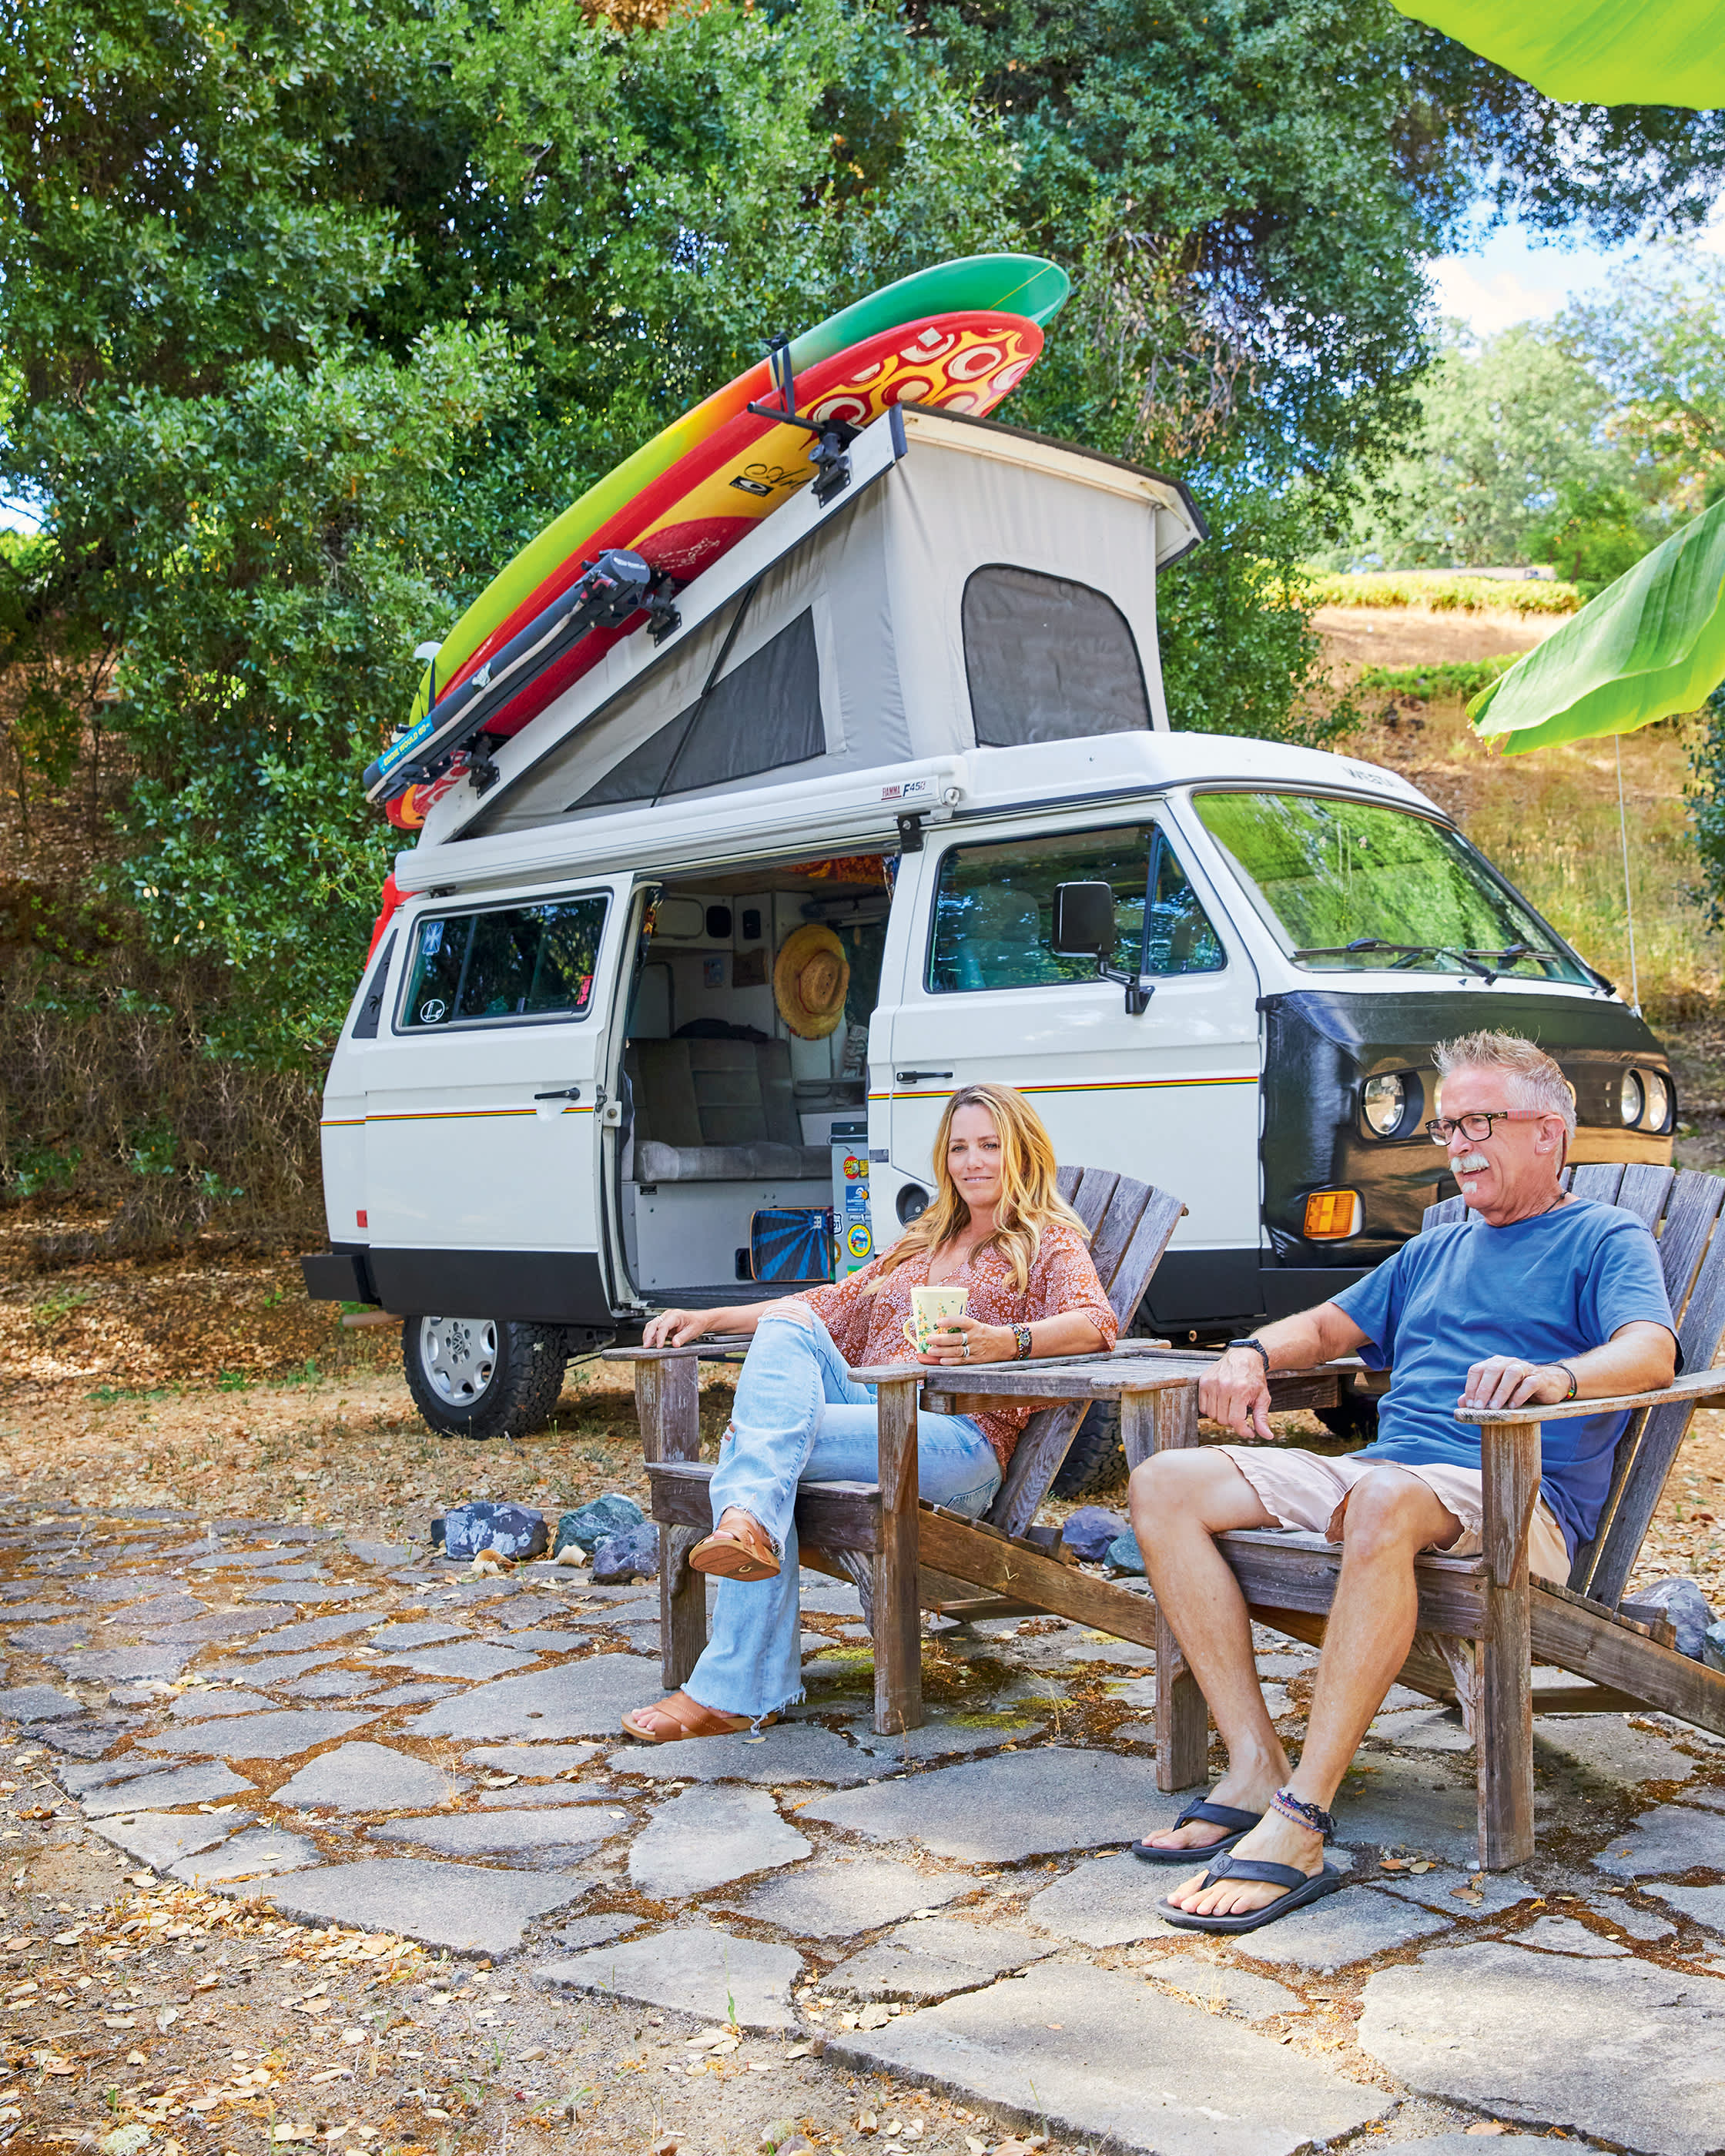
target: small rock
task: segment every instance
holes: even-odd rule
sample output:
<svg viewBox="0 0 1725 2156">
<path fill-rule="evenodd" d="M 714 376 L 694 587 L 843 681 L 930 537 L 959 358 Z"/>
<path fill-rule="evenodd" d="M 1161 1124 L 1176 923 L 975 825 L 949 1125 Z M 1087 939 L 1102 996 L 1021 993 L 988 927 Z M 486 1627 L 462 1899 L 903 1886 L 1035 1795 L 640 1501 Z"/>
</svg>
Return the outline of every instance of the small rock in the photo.
<svg viewBox="0 0 1725 2156">
<path fill-rule="evenodd" d="M 1147 1574 L 1142 1557 L 1135 1539 L 1129 1532 L 1121 1535 L 1107 1546 L 1104 1561 L 1111 1570 L 1142 1577 Z"/>
<path fill-rule="evenodd" d="M 626 1533 L 642 1523 L 645 1517 L 638 1503 L 624 1494 L 610 1492 L 560 1517 L 552 1545 L 552 1555 L 558 1555 L 572 1543 L 591 1555 L 602 1542 Z"/>
<path fill-rule="evenodd" d="M 658 1526 L 655 1522 L 644 1520 L 627 1532 L 609 1537 L 598 1544 L 593 1554 L 593 1578 L 595 1584 L 619 1584 L 638 1579 L 657 1578 L 660 1559 Z"/>
<path fill-rule="evenodd" d="M 1625 1599 L 1626 1609 L 1631 1603 L 1636 1613 L 1649 1607 L 1660 1612 L 1675 1627 L 1676 1650 L 1692 1659 L 1703 1659 L 1705 1637 L 1715 1621 L 1713 1612 L 1694 1580 L 1685 1577 L 1660 1580 Z"/>
<path fill-rule="evenodd" d="M 1703 1636 L 1701 1660 L 1709 1667 L 1725 1671 L 1725 1619 L 1709 1625 Z"/>
<path fill-rule="evenodd" d="M 432 1541 L 453 1558 L 473 1558 L 484 1548 L 509 1559 L 536 1558 L 547 1549 L 549 1536 L 546 1519 L 538 1511 L 516 1504 L 476 1501 L 451 1509 L 448 1514 L 432 1522 Z"/>
<path fill-rule="evenodd" d="M 1127 1522 L 1118 1514 L 1102 1507 L 1087 1506 L 1077 1508 L 1064 1524 L 1062 1537 L 1065 1547 L 1084 1562 L 1100 1562 L 1114 1543 L 1128 1533 Z"/>
</svg>

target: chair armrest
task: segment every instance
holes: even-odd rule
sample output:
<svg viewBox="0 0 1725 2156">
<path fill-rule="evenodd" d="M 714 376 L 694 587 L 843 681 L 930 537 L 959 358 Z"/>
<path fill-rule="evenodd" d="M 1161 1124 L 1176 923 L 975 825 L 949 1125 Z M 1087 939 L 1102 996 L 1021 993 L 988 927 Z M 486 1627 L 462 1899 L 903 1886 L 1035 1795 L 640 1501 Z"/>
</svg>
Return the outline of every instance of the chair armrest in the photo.
<svg viewBox="0 0 1725 2156">
<path fill-rule="evenodd" d="M 714 1359 L 721 1355 L 745 1352 L 750 1343 L 747 1337 L 734 1335 L 704 1335 L 683 1346 L 649 1348 L 640 1346 L 603 1350 L 600 1358 L 608 1362 L 631 1363 L 659 1361 L 693 1355 L 696 1359 Z"/>
<path fill-rule="evenodd" d="M 1596 1397 L 1543 1405 L 1531 1403 L 1514 1408 L 1455 1409 L 1455 1420 L 1482 1426 L 1535 1423 L 1595 1414 L 1630 1412 L 1668 1402 L 1684 1401 L 1695 1404 L 1725 1404 L 1725 1368 L 1712 1368 L 1680 1375 L 1667 1387 L 1629 1395 Z"/>
</svg>

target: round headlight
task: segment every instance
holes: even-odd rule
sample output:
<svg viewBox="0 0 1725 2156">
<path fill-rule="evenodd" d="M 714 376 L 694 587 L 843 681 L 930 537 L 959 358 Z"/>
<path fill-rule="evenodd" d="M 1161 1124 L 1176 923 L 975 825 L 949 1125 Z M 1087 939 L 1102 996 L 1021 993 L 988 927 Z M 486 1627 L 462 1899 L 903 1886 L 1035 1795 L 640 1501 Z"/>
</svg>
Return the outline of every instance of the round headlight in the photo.
<svg viewBox="0 0 1725 2156">
<path fill-rule="evenodd" d="M 914 1183 L 907 1183 L 901 1186 L 896 1198 L 895 1209 L 901 1225 L 907 1228 L 927 1210 L 930 1199 L 930 1193 Z"/>
<path fill-rule="evenodd" d="M 1639 1074 L 1632 1070 L 1623 1074 L 1620 1091 L 1620 1118 L 1625 1126 L 1634 1126 L 1640 1121 L 1643 1114 L 1645 1098 L 1642 1081 Z"/>
<path fill-rule="evenodd" d="M 1367 1081 L 1363 1092 L 1363 1110 L 1366 1122 L 1376 1135 L 1386 1137 L 1393 1135 L 1401 1124 L 1407 1104 L 1407 1087 L 1402 1076 L 1392 1074 L 1375 1076 Z"/>
<path fill-rule="evenodd" d="M 1670 1118 L 1671 1102 L 1671 1092 L 1667 1080 L 1659 1073 L 1650 1071 L 1641 1074 L 1646 1098 L 1643 1122 L 1645 1127 L 1656 1132 L 1665 1130 Z"/>
</svg>

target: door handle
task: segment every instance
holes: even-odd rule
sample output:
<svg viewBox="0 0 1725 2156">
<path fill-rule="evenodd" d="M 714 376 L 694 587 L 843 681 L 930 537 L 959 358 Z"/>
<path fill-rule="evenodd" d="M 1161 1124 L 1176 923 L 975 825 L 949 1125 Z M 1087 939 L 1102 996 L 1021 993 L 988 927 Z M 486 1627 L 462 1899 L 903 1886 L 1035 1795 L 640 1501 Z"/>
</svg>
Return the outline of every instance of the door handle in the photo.
<svg viewBox="0 0 1725 2156">
<path fill-rule="evenodd" d="M 950 1080 L 953 1075 L 951 1070 L 901 1070 L 895 1072 L 895 1081 L 901 1084 L 910 1084 L 928 1080 Z"/>
<path fill-rule="evenodd" d="M 572 1085 L 564 1088 L 535 1094 L 533 1097 L 536 1101 L 565 1099 L 572 1101 L 578 1101 L 582 1096 L 580 1085 Z"/>
</svg>

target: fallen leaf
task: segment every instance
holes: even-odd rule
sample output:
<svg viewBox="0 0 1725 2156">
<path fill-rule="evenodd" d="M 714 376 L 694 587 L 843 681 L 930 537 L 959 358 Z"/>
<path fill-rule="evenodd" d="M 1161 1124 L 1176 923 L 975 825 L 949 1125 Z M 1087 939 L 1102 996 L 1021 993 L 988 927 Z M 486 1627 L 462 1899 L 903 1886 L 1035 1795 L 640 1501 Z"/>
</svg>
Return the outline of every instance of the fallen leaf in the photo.
<svg viewBox="0 0 1725 2156">
<path fill-rule="evenodd" d="M 1399 1871 L 1409 1868 L 1406 1860 L 1394 1857 L 1384 1857 L 1380 1860 L 1380 1869 L 1388 1871 Z"/>
<path fill-rule="evenodd" d="M 158 2032 L 165 2032 L 172 2023 L 180 2018 L 178 2008 L 166 2006 L 158 2010 L 155 2017 Z"/>
</svg>

